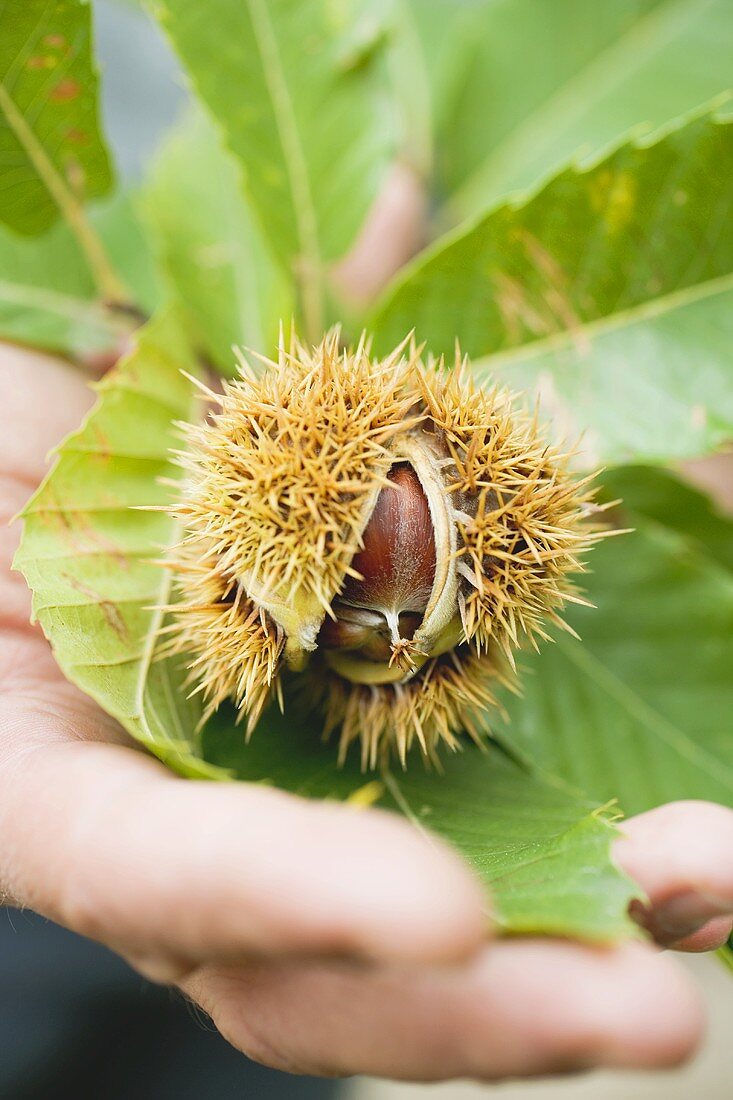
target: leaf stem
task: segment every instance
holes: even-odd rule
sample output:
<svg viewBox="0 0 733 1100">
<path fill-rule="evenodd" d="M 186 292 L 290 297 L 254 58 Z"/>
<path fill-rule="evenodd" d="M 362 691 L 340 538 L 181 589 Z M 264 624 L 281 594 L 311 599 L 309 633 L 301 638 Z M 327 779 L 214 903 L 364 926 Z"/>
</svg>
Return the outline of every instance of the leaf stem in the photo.
<svg viewBox="0 0 733 1100">
<path fill-rule="evenodd" d="M 4 84 L 0 82 L 0 107 L 16 137 L 22 146 L 55 203 L 71 228 L 85 256 L 100 296 L 108 303 L 126 303 L 129 298 L 127 289 L 115 270 L 98 235 L 86 216 L 84 208 L 55 166 L 12 98 Z"/>
</svg>

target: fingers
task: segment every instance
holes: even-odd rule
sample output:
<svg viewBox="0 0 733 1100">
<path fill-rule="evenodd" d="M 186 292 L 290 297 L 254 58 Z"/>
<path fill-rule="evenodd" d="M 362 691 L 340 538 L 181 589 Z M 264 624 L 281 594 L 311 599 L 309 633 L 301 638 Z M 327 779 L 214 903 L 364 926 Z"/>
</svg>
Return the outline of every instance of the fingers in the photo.
<svg viewBox="0 0 733 1100">
<path fill-rule="evenodd" d="M 332 281 L 338 293 L 353 306 L 365 306 L 376 297 L 389 281 L 424 244 L 426 236 L 427 198 L 424 184 L 415 170 L 405 164 L 395 164 L 392 169 L 366 220 L 358 237 L 350 252 L 332 269 Z"/>
<path fill-rule="evenodd" d="M 733 811 L 717 804 L 689 801 L 668 804 L 624 822 L 622 826 L 623 836 L 616 841 L 614 853 L 618 865 L 640 884 L 648 897 L 648 904 L 635 904 L 634 915 L 662 944 L 693 951 L 714 949 L 726 941 L 733 925 Z"/>
<path fill-rule="evenodd" d="M 729 917 L 722 917 L 708 921 L 691 934 L 685 935 L 679 940 L 673 940 L 669 946 L 673 946 L 675 950 L 696 953 L 702 953 L 714 951 L 724 946 L 728 941 L 733 931 L 733 920 Z M 655 937 L 659 943 L 659 932 Z"/>
<path fill-rule="evenodd" d="M 2 430 L 0 434 L 0 624 L 16 628 L 27 625 L 30 615 L 30 595 L 23 579 L 9 570 L 20 535 L 20 524 L 8 528 L 9 521 L 23 506 L 45 473 L 48 453 L 68 432 L 78 425 L 91 404 L 93 396 L 77 371 L 61 361 L 42 354 L 0 344 L 0 409 L 2 413 Z"/>
<path fill-rule="evenodd" d="M 178 781 L 153 760 L 126 748 L 96 744 L 58 743 L 58 719 L 45 710 L 27 718 L 41 728 L 41 747 L 5 761 L 0 771 L 0 889 L 77 931 L 150 963 L 150 973 L 169 981 L 205 961 L 240 959 L 253 953 L 342 953 L 374 959 L 456 960 L 475 950 L 486 934 L 485 897 L 460 858 L 437 841 L 433 845 L 399 818 L 377 811 L 362 811 L 335 804 L 313 804 L 261 786 Z"/>
<path fill-rule="evenodd" d="M 414 971 L 396 967 L 360 969 L 337 963 L 252 964 L 236 969 L 200 972 L 186 986 L 186 991 L 201 1003 L 228 1040 L 254 1058 L 288 1071 L 326 1075 L 364 1074 L 414 1080 L 468 1077 L 490 1080 L 511 1076 L 544 1074 L 596 1066 L 655 1067 L 677 1064 L 694 1050 L 702 1029 L 701 1009 L 694 989 L 672 959 L 638 943 L 604 951 L 551 941 L 507 941 L 491 945 L 462 967 Z"/>
<path fill-rule="evenodd" d="M 60 360 L 38 352 L 0 344 L 0 407 L 3 419 L 3 429 L 0 439 L 0 471 L 26 482 L 33 489 L 45 472 L 48 453 L 70 431 L 77 427 L 93 402 L 93 394 L 78 370 Z"/>
</svg>

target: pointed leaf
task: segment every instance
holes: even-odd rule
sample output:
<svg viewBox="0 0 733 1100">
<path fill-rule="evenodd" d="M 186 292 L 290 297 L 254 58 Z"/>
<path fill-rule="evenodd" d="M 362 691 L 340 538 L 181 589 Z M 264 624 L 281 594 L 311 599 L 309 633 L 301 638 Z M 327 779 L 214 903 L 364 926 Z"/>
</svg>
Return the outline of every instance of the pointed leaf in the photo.
<svg viewBox="0 0 733 1100">
<path fill-rule="evenodd" d="M 593 458 L 607 461 L 652 460 L 703 453 L 721 443 L 733 432 L 733 391 L 730 386 L 729 348 L 733 334 L 733 123 L 702 117 L 650 144 L 629 143 L 589 169 L 567 169 L 527 202 L 502 207 L 437 243 L 396 281 L 372 319 L 380 351 L 391 346 L 413 327 L 432 351 L 452 356 L 455 338 L 475 360 L 478 378 L 503 381 L 518 390 L 537 388 L 545 411 L 560 435 L 571 436 L 587 431 L 586 446 Z"/>
<path fill-rule="evenodd" d="M 451 131 L 459 130 L 462 120 L 456 116 L 455 102 L 459 92 L 465 87 L 469 73 L 466 65 L 472 68 L 485 37 L 482 26 L 486 11 L 493 0 L 466 0 L 458 6 L 453 0 L 402 0 L 402 6 L 406 11 L 403 24 L 407 23 L 406 30 L 422 58 L 423 80 L 426 86 L 432 134 L 438 165 L 443 164 L 451 137 Z M 475 106 L 470 109 L 487 120 L 489 112 L 476 111 Z"/>
<path fill-rule="evenodd" d="M 377 193 L 393 151 L 393 116 L 380 67 L 386 32 L 379 13 L 363 0 L 348 0 L 335 6 L 327 0 L 220 0 L 213 19 L 209 7 L 182 0 L 151 0 L 151 8 L 168 32 L 205 103 L 221 125 L 229 146 L 245 165 L 248 190 L 272 248 L 299 279 L 304 312 L 312 329 L 322 323 L 322 280 L 324 263 L 346 252 Z"/>
<path fill-rule="evenodd" d="M 447 212 L 453 221 L 482 211 L 508 192 L 533 186 L 575 156 L 596 154 L 633 130 L 659 127 L 731 89 L 731 57 L 733 53 L 733 7 L 725 0 L 616 0 L 610 4 L 589 4 L 583 0 L 500 0 L 479 5 L 474 15 L 470 47 L 462 53 L 464 83 L 439 135 L 443 191 L 448 194 Z"/>
<path fill-rule="evenodd" d="M 184 774 L 211 776 L 218 773 L 198 758 L 195 731 L 200 712 L 194 700 L 187 699 L 178 662 L 155 659 L 162 613 L 154 608 L 167 602 L 170 575 L 153 561 L 175 536 L 172 520 L 164 512 L 136 510 L 138 506 L 161 505 L 169 499 L 172 490 L 160 484 L 160 477 L 177 478 L 181 473 L 171 460 L 169 448 L 177 443 L 173 421 L 193 415 L 192 385 L 181 376 L 180 367 L 192 367 L 190 354 L 179 334 L 175 318 L 167 314 L 140 332 L 137 346 L 101 384 L 98 403 L 80 428 L 60 446 L 56 464 L 24 510 L 24 534 L 14 565 L 23 572 L 33 592 L 33 612 L 48 637 L 61 670 L 152 751 Z"/>
<path fill-rule="evenodd" d="M 58 223 L 38 238 L 23 238 L 0 226 L 0 338 L 54 351 L 76 358 L 111 349 L 129 332 L 134 319 L 107 307 L 101 302 L 86 260 L 68 224 Z M 152 312 L 159 299 L 158 282 L 148 241 L 140 224 L 133 195 L 118 195 L 89 209 L 90 221 L 142 308 Z"/>
<path fill-rule="evenodd" d="M 718 564 L 733 574 L 733 524 L 730 517 L 721 512 L 707 495 L 668 471 L 640 466 L 627 466 L 607 470 L 603 476 L 604 492 L 609 499 L 621 499 L 625 512 L 633 512 L 633 523 L 651 523 L 678 534 L 687 540 L 688 548 Z"/>
<path fill-rule="evenodd" d="M 90 8 L 86 0 L 0 0 L 0 188 L 0 220 L 19 233 L 36 234 L 48 229 L 62 212 L 67 220 L 73 221 L 81 202 L 108 192 L 112 181 L 109 160 L 99 132 L 96 73 L 91 56 Z"/>
<path fill-rule="evenodd" d="M 609 489 L 624 487 L 625 499 L 621 519 L 637 528 L 635 533 L 606 541 L 593 553 L 593 569 L 584 588 L 597 609 L 579 608 L 566 618 L 582 637 L 582 643 L 564 634 L 538 656 L 524 658 L 523 697 L 508 702 L 509 722 L 494 733 L 529 761 L 595 799 L 617 798 L 625 813 L 632 814 L 673 799 L 707 799 L 733 806 L 733 677 L 733 574 L 719 560 L 733 548 L 733 523 L 712 515 L 698 493 L 682 485 L 675 495 L 670 475 L 649 470 L 609 481 Z M 652 496 L 667 505 L 669 518 L 648 507 Z M 695 511 L 683 512 L 691 498 L 696 498 Z M 721 527 L 727 527 L 727 546 L 721 539 Z M 634 509 L 637 491 L 641 508 Z"/>
<path fill-rule="evenodd" d="M 223 147 L 212 123 L 199 112 L 188 116 L 165 143 L 144 192 L 143 201 L 163 267 L 174 292 L 192 322 L 195 341 L 224 373 L 232 373 L 234 361 L 232 346 L 247 347 L 268 355 L 276 345 L 280 319 L 292 317 L 294 305 L 288 282 L 274 263 L 249 209 L 242 189 L 241 166 Z"/>
</svg>

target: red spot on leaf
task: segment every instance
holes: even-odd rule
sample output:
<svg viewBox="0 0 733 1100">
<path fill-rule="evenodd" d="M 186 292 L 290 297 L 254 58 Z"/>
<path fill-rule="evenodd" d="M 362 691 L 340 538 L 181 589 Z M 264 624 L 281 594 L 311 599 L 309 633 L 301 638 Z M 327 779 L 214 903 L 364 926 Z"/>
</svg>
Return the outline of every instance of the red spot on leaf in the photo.
<svg viewBox="0 0 733 1100">
<path fill-rule="evenodd" d="M 67 102 L 76 99 L 79 95 L 81 91 L 81 87 L 78 82 L 70 78 L 60 81 L 51 92 L 49 97 L 52 102 Z"/>
<path fill-rule="evenodd" d="M 65 47 L 67 43 L 66 39 L 63 35 L 57 34 L 50 34 L 43 37 L 42 41 L 44 45 L 48 47 L 61 49 Z"/>
<path fill-rule="evenodd" d="M 27 69 L 38 70 L 52 68 L 57 64 L 57 60 L 49 56 L 34 56 L 29 58 L 26 64 Z"/>
<path fill-rule="evenodd" d="M 85 145 L 89 143 L 89 136 L 84 130 L 73 127 L 66 130 L 66 138 L 70 143 L 78 145 Z"/>
</svg>

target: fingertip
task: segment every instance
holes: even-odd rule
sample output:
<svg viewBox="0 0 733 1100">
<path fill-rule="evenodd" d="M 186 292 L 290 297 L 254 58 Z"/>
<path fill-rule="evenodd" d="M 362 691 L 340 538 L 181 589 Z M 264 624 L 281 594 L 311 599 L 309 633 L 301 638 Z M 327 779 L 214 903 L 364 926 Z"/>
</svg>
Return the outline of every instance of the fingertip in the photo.
<svg viewBox="0 0 733 1100">
<path fill-rule="evenodd" d="M 4 433 L 0 443 L 0 468 L 31 482 L 39 482 L 46 471 L 48 454 L 68 432 L 77 427 L 93 402 L 93 395 L 83 377 L 66 362 L 48 353 L 4 344 L 0 346 L 0 403 L 4 417 Z"/>
<path fill-rule="evenodd" d="M 733 843 L 733 811 L 718 804 L 695 801 L 684 801 L 665 805 L 624 822 L 622 835 L 614 842 L 614 857 L 619 867 L 638 882 L 646 893 L 648 902 L 636 902 L 632 916 L 663 945 L 677 945 L 698 935 L 710 921 L 733 917 L 733 876 L 727 853 Z M 706 942 L 702 934 L 699 942 Z"/>
<path fill-rule="evenodd" d="M 693 933 L 669 944 L 674 950 L 689 953 L 705 953 L 720 949 L 727 943 L 733 930 L 733 920 L 729 917 L 720 917 L 709 921 Z"/>
<path fill-rule="evenodd" d="M 614 997 L 611 1002 L 610 1031 L 602 1051 L 602 1064 L 612 1067 L 645 1068 L 669 1068 L 682 1064 L 694 1054 L 700 1043 L 705 1028 L 705 1017 L 702 1000 L 696 987 L 674 959 L 642 944 L 628 944 L 618 950 Z"/>
<path fill-rule="evenodd" d="M 484 966 L 484 985 L 505 991 L 502 1002 L 500 1050 L 496 1051 L 496 1039 L 485 1056 L 487 1076 L 496 1076 L 497 1061 L 530 1076 L 596 1067 L 646 1069 L 670 1067 L 682 1063 L 695 1052 L 703 1033 L 704 1017 L 698 992 L 674 959 L 642 943 L 628 943 L 606 949 L 539 940 L 500 943 L 487 951 Z M 488 1023 L 495 1027 L 494 1006 L 490 1001 Z"/>
<path fill-rule="evenodd" d="M 733 884 L 726 855 L 733 843 L 733 811 L 719 804 L 701 801 L 680 801 L 660 806 L 621 823 L 620 835 L 614 843 L 614 859 L 624 871 L 639 882 L 650 895 L 663 895 L 698 886 L 712 893 L 730 893 L 733 900 Z"/>
<path fill-rule="evenodd" d="M 702 1002 L 697 989 L 675 960 L 646 945 L 630 943 L 620 946 L 610 954 L 602 1000 L 586 1006 L 589 1035 L 588 1053 L 593 1064 L 619 1068 L 656 1069 L 681 1065 L 697 1050 L 704 1028 Z"/>
</svg>

